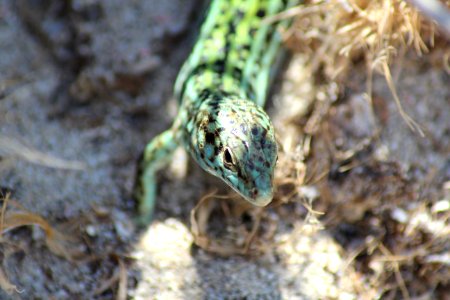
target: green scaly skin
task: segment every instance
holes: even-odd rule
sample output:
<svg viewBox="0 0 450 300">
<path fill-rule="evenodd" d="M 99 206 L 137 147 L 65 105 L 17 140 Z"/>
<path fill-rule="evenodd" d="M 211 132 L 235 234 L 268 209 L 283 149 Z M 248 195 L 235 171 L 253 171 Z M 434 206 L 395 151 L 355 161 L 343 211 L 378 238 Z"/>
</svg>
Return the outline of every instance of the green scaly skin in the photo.
<svg viewBox="0 0 450 300">
<path fill-rule="evenodd" d="M 202 26 L 199 38 L 191 54 L 182 68 L 175 84 L 175 92 L 179 102 L 179 112 L 171 128 L 154 138 L 146 147 L 140 167 L 141 175 L 138 180 L 137 197 L 139 201 L 139 210 L 143 224 L 150 221 L 156 197 L 156 180 L 155 173 L 167 163 L 178 146 L 183 146 L 204 170 L 222 179 L 249 202 L 257 206 L 264 206 L 271 202 L 273 195 L 273 175 L 277 157 L 277 147 L 272 123 L 262 108 L 267 96 L 271 66 L 282 41 L 277 27 L 286 25 L 284 21 L 273 24 L 262 23 L 263 18 L 274 15 L 298 3 L 292 0 L 212 0 L 206 19 Z"/>
</svg>

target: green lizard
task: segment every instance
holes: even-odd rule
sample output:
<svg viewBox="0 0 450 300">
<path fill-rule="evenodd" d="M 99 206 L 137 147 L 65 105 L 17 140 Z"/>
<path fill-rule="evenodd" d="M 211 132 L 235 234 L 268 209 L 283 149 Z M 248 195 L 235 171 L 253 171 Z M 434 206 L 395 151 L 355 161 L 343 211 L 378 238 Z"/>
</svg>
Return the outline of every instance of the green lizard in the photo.
<svg viewBox="0 0 450 300">
<path fill-rule="evenodd" d="M 179 110 L 171 128 L 157 136 L 146 146 L 140 165 L 140 176 L 137 183 L 137 196 L 139 203 L 139 211 L 143 222 L 148 222 L 152 215 L 156 194 L 156 172 L 168 163 L 172 154 L 178 146 L 183 146 L 204 170 L 220 178 L 247 200 L 257 206 L 264 206 L 270 203 L 273 197 L 273 177 L 277 156 L 277 147 L 273 126 L 268 116 L 262 108 L 267 96 L 271 67 L 281 43 L 281 36 L 277 27 L 285 21 L 272 24 L 264 23 L 264 18 L 274 15 L 294 5 L 298 1 L 288 0 L 212 0 L 198 39 L 191 54 L 183 66 L 175 83 L 175 93 L 178 100 Z"/>
</svg>

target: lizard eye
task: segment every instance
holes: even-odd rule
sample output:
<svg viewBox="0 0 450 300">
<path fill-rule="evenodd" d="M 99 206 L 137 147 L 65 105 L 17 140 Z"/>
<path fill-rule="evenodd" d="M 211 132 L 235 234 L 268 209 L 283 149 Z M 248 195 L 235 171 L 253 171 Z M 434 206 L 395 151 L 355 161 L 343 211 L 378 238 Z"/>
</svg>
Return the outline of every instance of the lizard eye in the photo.
<svg viewBox="0 0 450 300">
<path fill-rule="evenodd" d="M 225 168 L 229 169 L 231 170 L 235 168 L 235 165 L 233 155 L 230 149 L 228 148 L 227 147 L 223 153 L 223 160 Z"/>
</svg>

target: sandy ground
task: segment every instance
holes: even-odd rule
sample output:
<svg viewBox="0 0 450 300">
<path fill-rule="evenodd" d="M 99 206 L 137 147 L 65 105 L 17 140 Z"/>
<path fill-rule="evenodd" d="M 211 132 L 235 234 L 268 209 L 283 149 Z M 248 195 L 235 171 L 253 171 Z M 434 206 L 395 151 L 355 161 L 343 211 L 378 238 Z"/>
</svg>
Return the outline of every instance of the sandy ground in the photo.
<svg viewBox="0 0 450 300">
<path fill-rule="evenodd" d="M 83 258 L 70 260 L 48 250 L 42 230 L 36 226 L 23 227 L 10 231 L 2 237 L 2 267 L 8 279 L 18 289 L 9 294 L 0 291 L 0 299 L 114 299 L 124 289 L 130 299 L 351 299 L 374 296 L 381 291 L 371 293 L 373 282 L 365 277 L 372 272 L 363 268 L 365 256 L 355 261 L 360 246 L 372 238 L 391 231 L 374 216 L 380 213 L 394 224 L 401 224 L 405 214 L 423 204 L 431 209 L 436 202 L 448 199 L 450 171 L 450 77 L 439 64 L 435 67 L 432 53 L 423 59 L 410 54 L 394 68 L 396 84 L 406 110 L 424 128 L 425 138 L 411 131 L 399 114 L 383 77 L 374 77 L 374 109 L 378 118 L 373 117 L 365 99 L 365 68 L 356 65 L 345 88 L 323 83 L 319 92 L 313 87 L 315 78 L 302 69 L 305 56 L 294 55 L 281 78 L 269 109 L 284 149 L 280 159 L 282 165 L 301 160 L 315 176 L 335 165 L 325 181 L 307 181 L 303 187 L 294 187 L 302 197 L 264 211 L 263 226 L 276 225 L 264 244 L 265 252 L 259 255 L 222 257 L 195 247 L 189 221 L 190 211 L 204 194 L 220 184 L 191 163 L 185 173 L 177 167 L 162 174 L 155 219 L 147 229 L 137 229 L 133 221 L 136 215 L 132 192 L 137 160 L 147 141 L 169 126 L 176 109 L 172 94 L 172 86 L 178 69 L 190 50 L 203 6 L 199 1 L 117 1 L 74 0 L 63 2 L 46 0 L 24 1 L 1 0 L 0 6 L 0 187 L 27 210 L 41 216 L 62 233 L 75 238 L 70 250 L 83 252 Z M 427 295 L 431 299 L 442 296 L 450 281 L 443 278 L 437 285 L 427 284 L 420 288 L 407 287 L 413 297 Z M 298 131 L 321 109 L 328 112 L 315 132 Z M 306 133 L 316 136 L 308 158 L 303 157 L 299 147 Z M 412 273 L 414 265 L 402 271 L 408 284 L 421 279 Z M 213 221 L 231 231 L 232 224 L 221 214 Z M 311 218 L 305 203 L 324 213 Z M 287 176 L 288 168 L 276 172 L 280 181 Z M 370 140 L 377 128 L 382 128 L 376 141 Z M 443 239 L 443 249 L 450 251 L 449 239 Z M 338 165 L 332 153 L 344 154 Z M 340 171 L 349 162 L 357 162 L 347 171 Z M 346 150 L 363 149 L 351 157 Z M 182 156 L 176 164 L 184 165 Z M 392 286 L 399 282 L 393 276 Z"/>
</svg>

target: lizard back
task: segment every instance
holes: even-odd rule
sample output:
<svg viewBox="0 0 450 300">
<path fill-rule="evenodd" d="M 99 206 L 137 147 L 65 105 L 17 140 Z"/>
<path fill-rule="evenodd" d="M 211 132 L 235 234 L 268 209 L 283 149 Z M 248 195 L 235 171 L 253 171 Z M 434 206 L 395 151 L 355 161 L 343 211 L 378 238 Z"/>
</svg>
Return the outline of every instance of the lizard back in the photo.
<svg viewBox="0 0 450 300">
<path fill-rule="evenodd" d="M 211 4 L 205 20 L 200 30 L 200 34 L 192 52 L 182 68 L 175 84 L 175 93 L 180 104 L 184 101 L 198 101 L 198 93 L 204 90 L 220 90 L 227 93 L 238 95 L 263 106 L 265 102 L 268 90 L 268 85 L 271 68 L 281 42 L 281 35 L 276 24 L 263 23 L 264 18 L 275 15 L 291 6 L 297 1 L 279 0 L 214 0 Z"/>
</svg>

